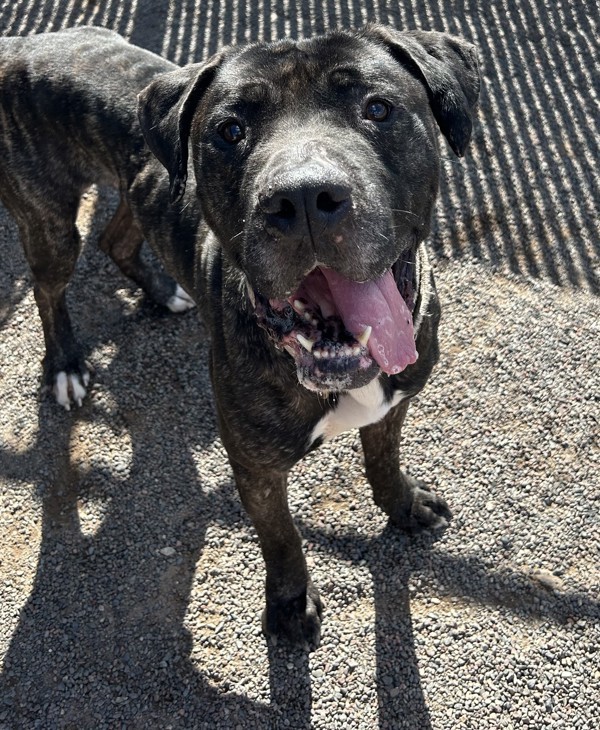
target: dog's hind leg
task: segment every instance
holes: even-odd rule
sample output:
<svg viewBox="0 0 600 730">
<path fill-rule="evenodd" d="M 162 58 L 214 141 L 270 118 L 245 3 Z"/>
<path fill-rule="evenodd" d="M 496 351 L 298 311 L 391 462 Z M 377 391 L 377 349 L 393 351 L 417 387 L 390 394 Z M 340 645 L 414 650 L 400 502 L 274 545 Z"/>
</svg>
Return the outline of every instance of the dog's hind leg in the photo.
<svg viewBox="0 0 600 730">
<path fill-rule="evenodd" d="M 75 222 L 78 201 L 73 201 L 66 211 L 52 212 L 46 208 L 42 217 L 30 209 L 26 215 L 16 215 L 25 254 L 34 280 L 34 294 L 42 324 L 46 351 L 43 363 L 45 385 L 52 390 L 58 403 L 68 410 L 73 403 L 80 405 L 85 395 L 90 376 L 82 355 L 81 349 L 75 338 L 66 304 L 66 288 L 73 272 L 81 247 L 81 241 Z"/>
<path fill-rule="evenodd" d="M 124 274 L 138 285 L 153 301 L 166 307 L 174 312 L 182 312 L 195 306 L 194 302 L 178 283 L 165 273 L 147 264 L 142 258 L 140 254 L 144 236 L 139 225 L 135 220 L 125 199 L 121 199 L 119 206 L 101 236 L 99 242 L 100 249 L 110 256 Z"/>
</svg>

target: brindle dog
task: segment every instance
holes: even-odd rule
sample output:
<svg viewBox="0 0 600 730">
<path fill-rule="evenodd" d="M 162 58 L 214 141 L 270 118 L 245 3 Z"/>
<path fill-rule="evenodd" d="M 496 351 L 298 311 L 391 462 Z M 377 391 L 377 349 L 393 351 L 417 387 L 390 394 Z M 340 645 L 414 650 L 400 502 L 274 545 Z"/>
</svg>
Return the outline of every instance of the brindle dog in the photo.
<svg viewBox="0 0 600 730">
<path fill-rule="evenodd" d="M 287 471 L 310 450 L 348 428 L 359 427 L 373 499 L 401 529 L 412 532 L 444 526 L 451 515 L 444 501 L 399 469 L 399 437 L 409 401 L 424 385 L 438 357 L 437 329 L 440 309 L 424 246 L 438 187 L 440 165 L 437 127 L 460 156 L 467 146 L 480 84 L 473 46 L 444 34 L 371 26 L 359 31 L 340 31 L 306 40 L 286 40 L 225 49 L 204 63 L 179 68 L 103 29 L 81 28 L 38 36 L 0 39 L 0 198 L 16 219 L 32 275 L 45 338 L 44 378 L 63 407 L 82 402 L 89 377 L 81 350 L 73 336 L 64 294 L 81 246 L 75 223 L 80 196 L 94 182 L 118 187 L 122 200 L 99 245 L 156 301 L 178 311 L 197 303 L 211 335 L 211 371 L 221 436 L 244 504 L 256 528 L 267 567 L 264 631 L 318 644 L 322 604 L 308 574 L 299 535 L 287 506 Z M 173 278 L 148 268 L 138 255 L 145 237 Z M 189 170 L 195 184 L 185 186 Z"/>
</svg>

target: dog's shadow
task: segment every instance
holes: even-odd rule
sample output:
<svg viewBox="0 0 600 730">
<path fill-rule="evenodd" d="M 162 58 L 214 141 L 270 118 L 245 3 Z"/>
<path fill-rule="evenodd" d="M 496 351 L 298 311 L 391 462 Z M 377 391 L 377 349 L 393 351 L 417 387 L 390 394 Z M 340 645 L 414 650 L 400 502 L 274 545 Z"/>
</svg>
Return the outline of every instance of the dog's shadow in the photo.
<svg viewBox="0 0 600 730">
<path fill-rule="evenodd" d="M 66 414 L 49 397 L 39 399 L 37 433 L 28 448 L 0 453 L 0 479 L 16 491 L 23 482 L 35 485 L 40 507 L 40 547 L 34 581 L 11 638 L 0 678 L 0 726 L 27 727 L 39 722 L 45 727 L 98 727 L 104 723 L 124 721 L 131 727 L 200 727 L 207 706 L 218 726 L 266 727 L 271 714 L 268 705 L 254 702 L 209 682 L 190 659 L 193 638 L 183 626 L 197 563 L 201 556 L 208 524 L 218 520 L 240 525 L 242 512 L 230 480 L 217 489 L 207 490 L 193 460 L 193 450 L 212 448 L 217 433 L 208 379 L 207 350 L 195 311 L 183 316 L 163 316 L 147 303 L 118 302 L 127 296 L 126 283 L 104 256 L 90 248 L 81 259 L 70 293 L 76 327 L 87 350 L 96 352 L 93 388 L 82 408 Z M 96 213 L 95 229 L 106 214 Z M 96 273 L 99 267 L 106 270 L 101 282 Z"/>
<path fill-rule="evenodd" d="M 136 707 L 134 727 L 193 727 L 209 705 L 212 717 L 227 727 L 233 718 L 244 726 L 265 726 L 270 708 L 211 686 L 190 660 L 192 638 L 183 625 L 196 565 L 202 551 L 207 527 L 215 519 L 239 520 L 240 510 L 231 487 L 207 497 L 186 443 L 188 433 L 200 434 L 204 440 L 216 438 L 208 392 L 194 408 L 180 408 L 177 419 L 167 395 L 147 381 L 144 373 L 132 373 L 149 395 L 141 398 L 126 380 L 132 357 L 128 346 L 119 349 L 101 378 L 111 378 L 109 408 L 92 404 L 95 396 L 75 414 L 62 413 L 48 398 L 40 403 L 37 439 L 30 449 L 20 454 L 3 454 L 2 477 L 35 483 L 41 504 L 41 543 L 34 582 L 5 657 L 0 692 L 14 726 L 25 727 L 39 721 L 46 727 L 95 727 L 110 720 L 133 721 L 127 706 Z M 130 458 L 125 460 L 114 444 L 103 468 L 100 443 L 95 464 L 94 454 L 78 460 L 78 435 L 93 424 L 113 428 L 117 421 L 126 432 Z M 135 334 L 134 316 L 125 327 L 131 327 L 131 344 L 139 337 L 152 339 L 150 332 Z M 164 322 L 182 332 L 185 323 Z M 93 508 L 97 514 L 94 522 L 88 517 Z M 207 441 L 194 443 L 200 449 Z"/>
</svg>

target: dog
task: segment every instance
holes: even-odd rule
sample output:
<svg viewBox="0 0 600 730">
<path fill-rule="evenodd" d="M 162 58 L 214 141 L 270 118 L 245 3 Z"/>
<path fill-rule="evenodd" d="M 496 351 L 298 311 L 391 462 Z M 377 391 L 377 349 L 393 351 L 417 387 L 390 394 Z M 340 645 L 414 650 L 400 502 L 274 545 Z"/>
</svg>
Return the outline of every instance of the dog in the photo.
<svg viewBox="0 0 600 730">
<path fill-rule="evenodd" d="M 397 30 L 373 24 L 357 31 L 337 31 L 305 40 L 285 40 L 225 48 L 204 63 L 178 67 L 104 29 L 83 27 L 36 36 L 0 39 L 0 198 L 16 220 L 31 272 L 45 339 L 44 380 L 64 408 L 82 403 L 90 375 L 71 327 L 64 294 L 81 246 L 75 220 L 81 194 L 93 183 L 109 183 L 120 189 L 120 203 L 98 244 L 155 301 L 178 312 L 197 304 L 211 336 L 210 368 L 220 432 L 243 504 L 256 530 L 266 565 L 266 606 L 262 618 L 264 633 L 319 645 L 322 603 L 310 577 L 287 501 L 287 473 L 305 454 L 343 431 L 359 427 L 368 478 L 376 504 L 404 531 L 436 530 L 452 517 L 445 501 L 399 468 L 399 437 L 410 399 L 423 388 L 438 358 L 439 303 L 425 248 L 441 170 L 438 131 L 461 157 L 469 143 L 479 90 L 478 63 L 473 45 L 443 33 Z M 145 238 L 169 274 L 152 270 L 138 255 Z"/>
</svg>

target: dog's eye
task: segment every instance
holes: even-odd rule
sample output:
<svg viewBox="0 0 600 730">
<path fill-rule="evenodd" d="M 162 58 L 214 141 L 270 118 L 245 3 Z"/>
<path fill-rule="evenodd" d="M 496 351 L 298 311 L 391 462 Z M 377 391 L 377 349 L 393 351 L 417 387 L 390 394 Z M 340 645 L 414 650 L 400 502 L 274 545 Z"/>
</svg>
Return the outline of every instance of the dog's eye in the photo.
<svg viewBox="0 0 600 730">
<path fill-rule="evenodd" d="M 225 141 L 231 144 L 238 144 L 245 136 L 245 132 L 241 123 L 234 119 L 230 119 L 223 123 L 219 128 L 219 133 Z"/>
<path fill-rule="evenodd" d="M 380 99 L 374 99 L 369 101 L 365 110 L 365 118 L 371 121 L 380 122 L 386 121 L 391 112 L 392 106 L 387 102 Z"/>
</svg>

